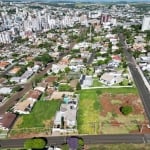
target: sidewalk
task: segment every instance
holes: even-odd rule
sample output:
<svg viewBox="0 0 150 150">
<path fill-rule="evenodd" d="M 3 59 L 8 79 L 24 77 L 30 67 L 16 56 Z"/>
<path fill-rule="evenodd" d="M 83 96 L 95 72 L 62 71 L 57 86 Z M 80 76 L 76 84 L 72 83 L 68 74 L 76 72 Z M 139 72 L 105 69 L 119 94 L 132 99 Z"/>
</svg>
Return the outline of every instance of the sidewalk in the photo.
<svg viewBox="0 0 150 150">
<path fill-rule="evenodd" d="M 135 87 L 133 86 L 99 86 L 97 87 L 83 87 L 82 90 L 85 89 L 94 89 L 107 88 L 128 88 L 126 87 L 131 88 Z"/>
</svg>

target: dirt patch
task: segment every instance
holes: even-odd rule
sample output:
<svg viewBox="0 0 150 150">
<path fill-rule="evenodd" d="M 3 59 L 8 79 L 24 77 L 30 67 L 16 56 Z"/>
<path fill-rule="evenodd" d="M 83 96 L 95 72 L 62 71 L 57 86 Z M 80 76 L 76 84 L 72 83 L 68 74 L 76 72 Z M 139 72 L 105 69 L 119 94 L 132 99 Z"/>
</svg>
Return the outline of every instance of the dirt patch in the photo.
<svg viewBox="0 0 150 150">
<path fill-rule="evenodd" d="M 107 122 L 112 126 L 110 127 L 117 127 L 124 126 L 128 128 L 130 128 L 129 131 L 129 133 L 150 133 L 150 126 L 148 126 L 148 122 L 141 100 L 139 96 L 134 94 L 112 94 L 106 93 L 100 96 L 100 103 L 102 107 L 102 111 L 100 112 L 100 116 L 102 116 L 108 118 Z M 120 112 L 120 108 L 123 106 L 127 106 L 127 105 L 132 107 L 133 108 L 133 112 L 130 114 L 133 116 L 130 121 L 130 117 L 129 116 L 125 116 Z M 138 118 L 138 116 L 143 116 L 143 119 Z M 120 120 L 117 119 L 117 116 L 119 116 Z M 131 128 L 133 127 L 131 126 L 136 126 L 136 129 L 134 130 L 135 127 Z M 111 117 L 107 117 L 111 115 Z M 134 117 L 135 115 L 135 119 Z M 142 120 L 144 121 L 141 121 Z"/>
<path fill-rule="evenodd" d="M 30 132 L 32 133 L 23 133 L 25 134 L 21 133 L 23 134 L 18 134 L 11 136 L 9 136 L 10 140 L 11 138 L 14 139 L 27 138 L 40 137 L 46 137 L 51 135 L 51 133 L 50 132 L 44 133 L 34 133 Z"/>
<path fill-rule="evenodd" d="M 106 116 L 108 112 L 113 112 L 117 114 L 123 114 L 120 111 L 120 107 L 125 106 L 127 105 L 132 106 L 133 110 L 133 114 L 142 114 L 144 113 L 144 109 L 140 99 L 139 96 L 132 94 L 120 94 L 114 95 L 106 93 L 107 94 L 103 94 L 100 98 L 100 102 L 103 108 L 102 113 L 101 111 L 101 115 Z M 113 100 L 113 104 L 112 102 Z M 115 102 L 116 100 L 116 104 Z M 121 102 L 118 102 L 119 101 Z"/>
</svg>

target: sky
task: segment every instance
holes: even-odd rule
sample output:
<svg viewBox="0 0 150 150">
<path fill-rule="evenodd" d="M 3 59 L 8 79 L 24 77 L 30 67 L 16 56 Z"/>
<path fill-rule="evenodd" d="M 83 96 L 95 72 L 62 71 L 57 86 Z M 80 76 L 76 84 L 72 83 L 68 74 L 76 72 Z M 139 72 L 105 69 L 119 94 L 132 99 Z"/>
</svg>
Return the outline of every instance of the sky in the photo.
<svg viewBox="0 0 150 150">
<path fill-rule="evenodd" d="M 65 0 L 68 1 L 73 1 L 77 2 L 75 1 L 81 2 L 79 1 L 83 2 L 82 1 L 87 2 L 91 1 L 90 2 L 96 1 L 99 2 L 103 1 L 108 2 L 114 2 L 123 1 L 128 2 L 132 2 L 139 1 L 137 2 L 145 1 L 150 2 L 150 0 Z M 64 0 L 39 0 L 42 1 L 66 1 Z M 33 0 L 35 1 L 37 0 Z"/>
<path fill-rule="evenodd" d="M 115 2 L 122 1 L 131 2 L 138 1 L 138 2 L 142 1 L 146 1 L 150 2 L 150 0 L 66 0 L 67 1 L 82 1 L 80 2 L 84 1 L 88 1 L 86 2 L 91 1 L 91 2 L 94 1 L 101 2 L 102 1 L 111 2 Z M 45 0 L 46 1 L 66 1 L 64 0 Z M 44 1 L 44 0 L 40 0 L 40 1 Z M 35 0 L 35 1 L 36 1 L 37 0 Z"/>
</svg>

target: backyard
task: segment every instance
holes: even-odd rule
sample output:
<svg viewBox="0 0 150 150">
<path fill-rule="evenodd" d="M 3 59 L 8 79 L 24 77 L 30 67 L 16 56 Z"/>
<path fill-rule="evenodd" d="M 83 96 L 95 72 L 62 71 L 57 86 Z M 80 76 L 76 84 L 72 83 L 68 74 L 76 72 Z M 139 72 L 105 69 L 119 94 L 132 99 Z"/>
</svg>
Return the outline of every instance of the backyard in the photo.
<svg viewBox="0 0 150 150">
<path fill-rule="evenodd" d="M 10 133 L 10 136 L 17 136 L 18 138 L 19 134 L 21 137 L 26 134 L 29 136 L 31 135 L 28 133 L 36 134 L 42 132 L 50 131 L 51 126 L 52 128 L 53 119 L 57 110 L 58 110 L 60 105 L 61 101 L 57 100 L 53 100 L 51 101 L 40 101 L 36 102 L 36 103 L 31 113 L 27 115 L 20 115 L 20 116 L 17 120 Z"/>
<path fill-rule="evenodd" d="M 106 88 L 105 89 L 83 90 L 80 93 L 80 97 L 78 115 L 77 119 L 78 121 L 78 130 L 80 134 L 107 134 L 128 133 L 134 132 L 138 133 L 140 131 L 142 123 L 143 124 L 147 124 L 147 120 L 145 116 L 144 109 L 139 96 L 138 95 L 137 90 L 134 88 L 120 88 L 116 89 Z M 130 106 L 134 109 L 133 110 L 129 115 L 123 115 L 119 109 L 123 106 Z M 144 133 L 144 128 L 143 131 Z"/>
</svg>

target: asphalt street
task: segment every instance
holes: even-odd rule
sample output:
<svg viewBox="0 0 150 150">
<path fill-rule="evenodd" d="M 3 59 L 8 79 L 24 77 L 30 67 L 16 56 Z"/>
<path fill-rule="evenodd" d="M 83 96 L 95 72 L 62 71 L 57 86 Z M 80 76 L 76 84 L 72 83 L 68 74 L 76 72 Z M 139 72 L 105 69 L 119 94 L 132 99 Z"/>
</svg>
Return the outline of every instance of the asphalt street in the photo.
<svg viewBox="0 0 150 150">
<path fill-rule="evenodd" d="M 127 62 L 131 72 L 133 78 L 136 86 L 139 92 L 139 94 L 141 98 L 145 111 L 147 115 L 147 117 L 150 123 L 150 95 L 149 91 L 145 85 L 145 84 L 136 66 L 136 64 L 133 57 L 132 56 L 128 51 L 128 47 L 122 34 L 121 33 L 119 37 L 120 37 L 121 44 L 123 45 L 123 50 L 126 57 Z"/>
<path fill-rule="evenodd" d="M 123 135 L 117 134 L 119 135 L 90 135 L 78 136 L 81 137 L 84 139 L 84 143 L 87 144 L 108 144 L 125 143 L 140 143 L 138 144 L 144 143 L 148 143 L 150 142 L 149 138 L 150 139 L 149 135 L 139 134 L 121 134 Z M 0 140 L 0 144 L 2 148 L 22 148 L 26 139 L 9 139 L 5 140 Z M 45 137 L 47 140 L 47 144 L 48 146 L 57 145 L 65 144 L 68 136 L 53 136 L 49 137 Z"/>
</svg>

